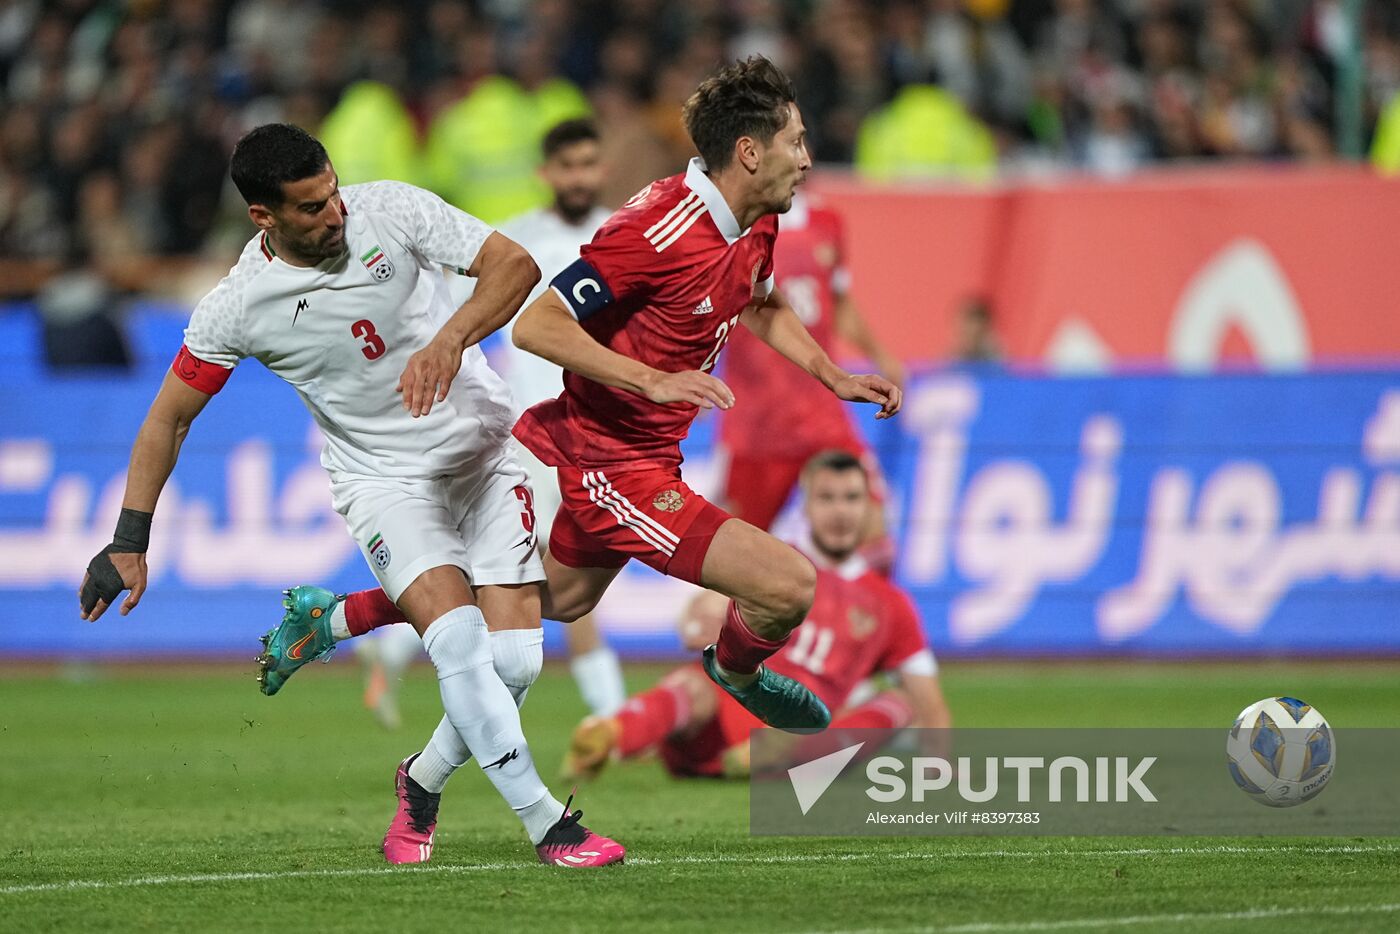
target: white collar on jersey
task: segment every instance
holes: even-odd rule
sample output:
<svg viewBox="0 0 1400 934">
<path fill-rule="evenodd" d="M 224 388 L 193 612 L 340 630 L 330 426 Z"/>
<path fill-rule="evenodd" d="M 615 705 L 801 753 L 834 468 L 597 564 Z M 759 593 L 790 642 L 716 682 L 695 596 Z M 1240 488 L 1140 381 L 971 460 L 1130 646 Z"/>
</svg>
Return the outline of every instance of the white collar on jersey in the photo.
<svg viewBox="0 0 1400 934">
<path fill-rule="evenodd" d="M 847 581 L 858 579 L 870 570 L 869 562 L 856 551 L 844 561 L 836 563 L 825 557 L 813 540 L 809 529 L 795 545 L 818 569 L 831 571 Z"/>
<path fill-rule="evenodd" d="M 746 230 L 740 230 L 738 222 L 722 194 L 705 173 L 705 163 L 699 156 L 690 160 L 685 176 L 685 185 L 700 196 L 717 228 L 730 246 L 749 232 Z"/>
</svg>

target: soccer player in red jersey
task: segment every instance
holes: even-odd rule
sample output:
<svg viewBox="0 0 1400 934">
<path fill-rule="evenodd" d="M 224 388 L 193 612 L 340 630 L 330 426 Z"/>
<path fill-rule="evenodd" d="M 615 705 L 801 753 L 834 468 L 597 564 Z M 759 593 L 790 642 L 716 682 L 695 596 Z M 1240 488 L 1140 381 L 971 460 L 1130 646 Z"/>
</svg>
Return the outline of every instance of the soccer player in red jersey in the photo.
<svg viewBox="0 0 1400 934">
<path fill-rule="evenodd" d="M 796 486 L 803 465 L 816 453 L 833 449 L 848 450 L 864 460 L 877 502 L 883 502 L 883 485 L 876 462 L 839 399 L 830 394 L 809 392 L 802 372 L 783 364 L 778 355 L 753 335 L 741 332 L 733 337 L 724 357 L 723 378 L 735 394 L 736 404 L 721 420 L 720 437 L 726 456 L 725 506 L 735 517 L 768 530 Z M 839 214 L 818 199 L 798 193 L 789 212 L 781 216 L 774 254 L 777 286 L 816 342 L 831 356 L 839 335 L 863 353 L 897 386 L 904 382 L 904 366 L 877 341 L 849 296 L 850 276 L 846 262 L 844 225 Z M 885 531 L 882 510 L 872 508 L 863 551 L 877 569 L 886 571 L 894 549 Z M 774 433 L 771 422 L 775 411 L 783 414 L 784 431 Z"/>
<path fill-rule="evenodd" d="M 545 293 L 522 313 L 512 334 L 517 345 L 566 369 L 564 394 L 526 410 L 514 435 L 545 463 L 557 467 L 562 501 L 546 555 L 546 617 L 568 621 L 592 609 L 630 558 L 730 597 L 724 626 L 702 658 L 707 675 L 766 724 L 795 731 L 822 730 L 831 720 L 826 706 L 801 683 L 764 665 L 803 620 L 814 599 L 817 571 L 800 552 L 709 503 L 682 481 L 680 444 L 700 408 L 730 409 L 736 396 L 711 372 L 732 332 L 742 325 L 841 399 L 873 403 L 886 418 L 900 410 L 901 391 L 881 376 L 849 374 L 834 364 L 773 285 L 777 215 L 787 210 L 811 163 L 791 83 L 770 61 L 756 56 L 724 69 L 701 84 L 684 106 L 683 122 L 700 155 L 684 173 L 652 183 L 612 216 Z M 786 412 L 771 413 L 774 434 L 789 430 Z"/>
<path fill-rule="evenodd" d="M 947 729 L 952 720 L 940 688 L 936 661 L 926 642 L 919 619 L 907 596 L 869 566 L 858 550 L 868 513 L 874 508 L 862 462 L 848 452 L 835 450 L 817 454 L 803 469 L 804 510 L 810 526 L 810 540 L 803 546 L 818 568 L 815 601 L 797 636 L 767 663 L 775 670 L 804 679 L 836 715 L 832 728 L 896 729 L 908 726 Z M 571 778 L 591 778 L 613 758 L 628 758 L 656 748 L 669 771 L 678 776 L 744 775 L 749 769 L 749 731 L 762 725 L 703 675 L 697 666 L 689 665 L 669 673 L 657 686 L 630 699 L 616 716 L 586 718 L 574 732 L 564 769 Z M 704 644 L 724 619 L 723 599 L 706 591 L 694 602 L 681 626 L 686 645 Z M 864 700 L 854 698 L 863 681 L 883 671 L 896 675 L 900 686 Z"/>
</svg>

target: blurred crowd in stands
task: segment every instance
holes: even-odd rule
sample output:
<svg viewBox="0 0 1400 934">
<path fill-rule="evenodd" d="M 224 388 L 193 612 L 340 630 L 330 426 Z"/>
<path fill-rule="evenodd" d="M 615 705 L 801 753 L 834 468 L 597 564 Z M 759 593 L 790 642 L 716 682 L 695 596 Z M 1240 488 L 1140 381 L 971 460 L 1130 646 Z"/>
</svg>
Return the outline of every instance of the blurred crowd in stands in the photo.
<svg viewBox="0 0 1400 934">
<path fill-rule="evenodd" d="M 145 258 L 220 253 L 246 239 L 242 205 L 228 191 L 226 157 L 239 134 L 258 123 L 289 120 L 322 134 L 345 182 L 392 176 L 420 183 L 492 222 L 537 205 L 545 195 L 532 173 L 543 129 L 560 119 L 591 111 L 601 124 L 614 170 L 606 201 L 616 205 L 648 180 L 680 169 L 692 151 L 679 122 L 679 106 L 700 79 L 720 61 L 762 52 L 794 76 L 817 161 L 848 165 L 869 178 L 944 177 L 975 179 L 1068 169 L 1115 174 L 1165 160 L 1333 159 L 1337 91 L 1353 44 L 1344 0 L 455 0 L 376 3 L 287 0 L 0 0 L 0 261 L 40 258 L 55 268 L 96 265 L 114 288 L 145 285 L 171 267 Z M 1371 0 L 1363 16 L 1363 129 L 1368 145 L 1400 87 L 1400 0 Z M 4 277 L 3 293 L 22 294 L 37 284 L 18 272 Z"/>
</svg>

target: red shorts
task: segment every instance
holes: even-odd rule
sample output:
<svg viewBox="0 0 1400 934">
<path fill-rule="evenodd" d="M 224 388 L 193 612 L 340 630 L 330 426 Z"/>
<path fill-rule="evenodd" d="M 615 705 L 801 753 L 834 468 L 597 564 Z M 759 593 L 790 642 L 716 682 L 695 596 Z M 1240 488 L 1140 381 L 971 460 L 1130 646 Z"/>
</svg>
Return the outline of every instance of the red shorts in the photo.
<svg viewBox="0 0 1400 934">
<path fill-rule="evenodd" d="M 860 441 L 853 437 L 846 443 L 811 451 L 795 457 L 758 456 L 738 454 L 730 455 L 725 481 L 724 494 L 726 504 L 734 516 L 764 530 L 769 529 L 797 485 L 802 468 L 810 458 L 824 450 L 836 449 L 848 451 L 861 459 L 869 477 L 871 494 L 877 503 L 884 503 L 885 487 L 878 463 L 872 452 Z"/>
<path fill-rule="evenodd" d="M 697 733 L 684 738 L 667 738 L 658 748 L 661 759 L 671 774 L 680 777 L 719 777 L 723 775 L 723 755 L 726 750 L 748 740 L 752 730 L 763 728 L 764 724 L 717 685 L 710 684 L 718 696 L 719 703 L 716 715 Z"/>
<path fill-rule="evenodd" d="M 619 568 L 633 557 L 662 573 L 699 585 L 704 557 L 718 528 L 732 517 L 686 486 L 677 470 L 656 469 L 591 471 L 559 466 L 558 478 L 562 504 L 555 518 L 548 550 L 562 564 L 577 568 Z"/>
</svg>

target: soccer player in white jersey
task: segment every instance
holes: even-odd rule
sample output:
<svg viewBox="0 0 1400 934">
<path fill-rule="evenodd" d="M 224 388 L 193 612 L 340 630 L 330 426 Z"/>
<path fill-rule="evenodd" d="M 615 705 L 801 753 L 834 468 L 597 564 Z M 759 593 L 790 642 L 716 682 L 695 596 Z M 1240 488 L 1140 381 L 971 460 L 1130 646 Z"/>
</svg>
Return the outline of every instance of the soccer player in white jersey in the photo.
<svg viewBox="0 0 1400 934">
<path fill-rule="evenodd" d="M 383 844 L 390 862 L 421 862 L 431 857 L 439 794 L 452 768 L 470 753 L 521 820 L 542 861 L 571 867 L 621 861 L 624 848 L 581 827 L 578 813 L 557 802 L 537 775 L 516 707 L 540 670 L 542 566 L 536 551 L 528 480 L 507 442 L 515 413 L 505 386 L 487 365 L 476 343 L 511 319 L 539 278 L 538 269 L 523 248 L 430 193 L 395 181 L 340 187 L 322 144 L 298 128 L 274 123 L 250 131 L 234 149 L 230 172 L 259 230 L 230 272 L 195 308 L 181 349 L 134 442 L 121 515 L 113 542 L 93 559 L 79 591 L 83 619 L 96 619 L 129 588 L 122 615 L 136 607 L 146 587 L 146 557 L 152 514 L 190 425 L 243 358 L 254 358 L 295 388 L 327 439 L 321 460 L 331 476 L 331 495 L 385 592 L 419 632 L 437 672 L 446 715 L 423 751 L 401 762 L 394 781 L 400 803 Z M 472 298 L 453 311 L 440 271 L 460 267 L 478 280 Z M 323 656 L 334 647 L 321 626 L 278 651 L 293 658 Z M 333 624 L 338 637 L 350 636 L 343 624 Z"/>
<path fill-rule="evenodd" d="M 590 241 L 611 212 L 597 203 L 606 176 L 598 132 L 592 120 L 581 118 L 564 121 L 549 130 L 543 138 L 541 175 L 553 193 L 552 205 L 517 216 L 501 226 L 500 231 L 527 250 L 540 268 L 541 277 L 525 304 L 541 296 L 552 278 L 579 258 L 580 246 Z M 595 716 L 612 717 L 627 699 L 618 656 L 601 638 L 591 612 L 565 627 L 571 671 L 586 704 Z M 421 643 L 407 626 L 387 626 L 378 637 L 359 641 L 355 647 L 370 664 L 366 703 L 386 727 L 394 728 L 398 721 L 397 693 L 402 671 L 421 654 Z M 563 390 L 562 368 L 541 357 L 520 350 L 506 341 L 503 374 L 520 413 L 536 403 L 559 396 Z M 561 503 L 555 467 L 548 467 L 521 445 L 516 452 L 530 477 L 540 546 L 549 541 L 552 521 Z M 350 594 L 344 609 L 351 629 L 368 630 L 402 619 L 401 611 L 390 601 L 374 594 Z M 457 305 L 471 296 L 475 279 L 449 275 L 449 293 Z"/>
</svg>

